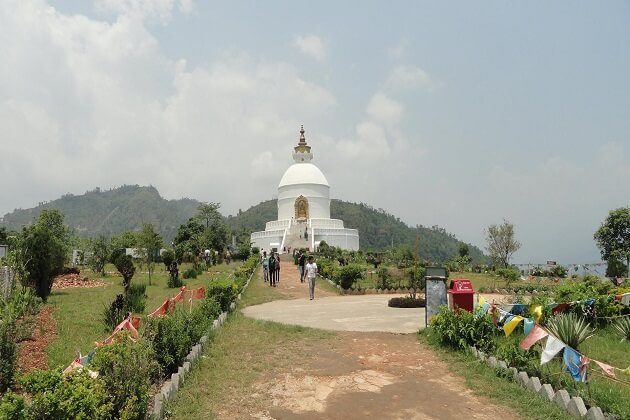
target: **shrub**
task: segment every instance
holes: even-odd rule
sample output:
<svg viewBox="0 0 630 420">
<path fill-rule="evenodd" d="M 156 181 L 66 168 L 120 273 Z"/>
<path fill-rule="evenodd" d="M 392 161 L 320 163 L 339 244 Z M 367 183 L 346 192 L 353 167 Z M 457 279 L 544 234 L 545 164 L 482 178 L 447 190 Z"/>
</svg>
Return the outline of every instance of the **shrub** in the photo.
<svg viewBox="0 0 630 420">
<path fill-rule="evenodd" d="M 408 308 L 412 308 L 425 307 L 426 303 L 425 299 L 418 299 L 406 296 L 408 297 L 397 297 L 391 298 L 388 302 L 388 307 Z"/>
<path fill-rule="evenodd" d="M 64 376 L 58 369 L 53 371 L 34 371 L 25 376 L 22 381 L 25 390 L 32 395 L 32 402 L 26 409 L 26 418 L 65 418 L 88 419 L 106 419 L 111 418 L 113 405 L 110 398 L 105 389 L 105 384 L 101 378 L 92 379 L 86 371 L 76 371 Z"/>
<path fill-rule="evenodd" d="M 192 345 L 191 338 L 187 331 L 186 315 L 184 309 L 179 309 L 170 315 L 157 318 L 149 318 L 144 331 L 144 335 L 151 345 L 156 358 L 164 374 L 169 374 L 176 371 L 178 367 L 184 359 Z"/>
<path fill-rule="evenodd" d="M 206 298 L 214 298 L 219 304 L 222 311 L 228 311 L 230 306 L 231 302 L 235 300 L 238 294 L 238 288 L 236 284 L 229 280 L 217 280 L 209 283 L 206 292 Z"/>
<path fill-rule="evenodd" d="M 189 267 L 191 268 L 186 269 L 183 274 L 182 277 L 185 279 L 196 279 L 198 275 L 198 270 L 193 267 Z"/>
<path fill-rule="evenodd" d="M 131 255 L 119 254 L 115 257 L 114 264 L 116 268 L 123 278 L 123 284 L 125 295 L 127 294 L 132 278 L 135 273 L 135 268 Z"/>
<path fill-rule="evenodd" d="M 170 272 L 167 280 L 167 287 L 172 288 L 181 288 L 184 284 L 183 280 L 180 277 L 178 271 L 177 273 L 173 270 L 174 271 Z M 195 272 L 195 277 L 193 278 L 196 278 L 197 274 L 196 270 Z"/>
<path fill-rule="evenodd" d="M 175 259 L 175 254 L 173 250 L 167 249 L 169 250 L 165 250 L 161 255 L 161 258 L 162 262 L 167 270 L 168 270 L 171 264 Z"/>
<path fill-rule="evenodd" d="M 90 368 L 98 371 L 103 381 L 106 392 L 111 396 L 113 405 L 112 412 L 112 417 L 130 419 L 145 419 L 148 408 L 151 386 L 151 381 L 157 379 L 159 375 L 159 367 L 155 361 L 155 355 L 150 344 L 143 339 L 135 343 L 128 338 L 120 342 L 99 348 L 90 364 Z"/>
<path fill-rule="evenodd" d="M 254 256 L 258 257 L 260 253 L 260 248 L 258 247 L 252 247 L 251 252 Z"/>
<path fill-rule="evenodd" d="M 335 267 L 333 261 L 329 260 L 330 259 L 321 258 L 317 263 L 318 268 L 318 272 L 322 277 L 331 279 L 335 277 L 334 275 Z"/>
<path fill-rule="evenodd" d="M 488 315 L 482 316 L 476 316 L 469 312 L 461 310 L 453 311 L 444 306 L 440 308 L 439 313 L 432 318 L 430 322 L 431 331 L 437 337 L 440 344 L 459 349 L 465 349 L 469 346 L 474 346 L 483 351 L 490 351 L 494 349 L 495 345 L 495 332 L 496 328 L 490 319 Z"/>
<path fill-rule="evenodd" d="M 390 272 L 388 268 L 386 267 L 381 267 L 377 270 L 377 274 L 378 280 L 377 287 L 381 289 L 388 289 L 392 286 L 391 277 L 392 277 Z"/>
<path fill-rule="evenodd" d="M 407 274 L 409 278 L 410 297 L 416 299 L 416 293 L 420 290 L 425 289 L 426 285 L 425 272 L 426 272 L 425 268 L 417 264 L 413 264 L 415 265 L 407 269 Z"/>
<path fill-rule="evenodd" d="M 0 392 L 6 391 L 13 383 L 16 366 L 17 352 L 17 348 L 14 337 L 15 337 L 15 321 L 8 316 L 0 319 Z"/>
<path fill-rule="evenodd" d="M 25 418 L 25 402 L 23 397 L 17 395 L 10 391 L 7 391 L 0 399 L 0 419 L 13 420 L 20 420 Z"/>
<path fill-rule="evenodd" d="M 616 331 L 621 338 L 621 341 L 630 341 L 630 317 L 625 316 L 616 320 L 613 325 Z"/>
<path fill-rule="evenodd" d="M 508 287 L 509 288 L 513 282 L 517 281 L 520 277 L 520 272 L 517 270 L 513 268 L 501 268 L 496 270 L 496 274 L 502 278 L 505 282 L 507 288 Z"/>
<path fill-rule="evenodd" d="M 352 287 L 356 281 L 362 278 L 363 274 L 363 269 L 360 265 L 356 264 L 351 264 L 339 268 L 335 270 L 335 282 L 341 286 L 342 288 L 346 290 Z"/>
<path fill-rule="evenodd" d="M 187 314 L 185 312 L 184 324 L 184 328 L 191 341 L 191 345 L 198 342 L 202 336 L 210 331 L 214 320 L 216 319 L 221 312 L 220 304 L 213 298 L 204 299 Z"/>
<path fill-rule="evenodd" d="M 593 335 L 594 329 L 590 327 L 588 323 L 584 318 L 580 317 L 573 313 L 566 313 L 557 315 L 549 320 L 547 327 L 550 333 L 551 333 L 569 346 L 576 350 L 578 350 L 580 344 Z"/>
<path fill-rule="evenodd" d="M 520 371 L 524 371 L 531 375 L 538 376 L 540 368 L 539 354 L 534 351 L 524 351 L 519 347 L 519 343 L 522 337 L 512 336 L 501 340 L 499 345 L 497 346 L 496 353 L 497 358 L 505 361 L 508 366 L 517 368 Z"/>
<path fill-rule="evenodd" d="M 146 285 L 142 284 L 134 285 L 129 286 L 127 297 L 122 294 L 118 294 L 115 298 L 109 305 L 105 307 L 102 313 L 102 320 L 105 326 L 105 331 L 111 331 L 126 317 L 128 313 L 141 313 L 145 311 L 147 298 L 146 291 Z"/>
</svg>

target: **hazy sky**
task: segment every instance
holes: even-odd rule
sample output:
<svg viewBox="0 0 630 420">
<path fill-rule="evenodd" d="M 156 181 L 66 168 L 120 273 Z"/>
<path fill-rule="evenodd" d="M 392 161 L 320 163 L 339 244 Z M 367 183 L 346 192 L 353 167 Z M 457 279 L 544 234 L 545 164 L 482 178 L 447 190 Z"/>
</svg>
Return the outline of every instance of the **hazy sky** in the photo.
<svg viewBox="0 0 630 420">
<path fill-rule="evenodd" d="M 447 2 L 286 1 L 216 2 L 185 0 L 2 0 L 0 10 L 0 214 L 72 193 L 127 184 L 155 185 L 166 198 L 188 197 L 223 203 L 223 212 L 232 213 L 273 197 L 282 173 L 291 162 L 291 147 L 297 142 L 299 126 L 303 122 L 318 165 L 329 179 L 333 197 L 365 203 L 388 210 L 410 224 L 440 225 L 464 240 L 483 247 L 483 227 L 507 219 L 514 223 L 522 248 L 515 257 L 518 262 L 557 260 L 567 263 L 593 262 L 600 259 L 591 236 L 610 209 L 630 204 L 630 5 L 627 1 Z"/>
</svg>

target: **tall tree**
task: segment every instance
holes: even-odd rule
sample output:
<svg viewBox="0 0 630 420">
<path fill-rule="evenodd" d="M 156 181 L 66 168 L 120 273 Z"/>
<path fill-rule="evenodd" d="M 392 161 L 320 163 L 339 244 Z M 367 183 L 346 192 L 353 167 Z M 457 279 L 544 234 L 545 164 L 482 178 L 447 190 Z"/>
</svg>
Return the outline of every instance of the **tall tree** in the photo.
<svg viewBox="0 0 630 420">
<path fill-rule="evenodd" d="M 521 245 L 515 238 L 514 225 L 505 220 L 501 225 L 490 225 L 486 231 L 486 239 L 487 245 L 486 249 L 494 263 L 503 267 L 508 267 L 511 256 L 519 249 Z"/>
<path fill-rule="evenodd" d="M 608 262 L 609 266 L 615 269 L 607 271 L 610 276 L 621 276 L 625 275 L 630 278 L 630 207 L 623 207 L 613 210 L 611 210 L 599 229 L 595 232 L 594 238 L 601 253 L 602 259 Z M 626 266 L 618 263 L 625 260 Z"/>
<path fill-rule="evenodd" d="M 108 239 L 104 235 L 100 235 L 100 236 L 90 241 L 90 246 L 92 254 L 89 258 L 88 262 L 91 268 L 96 272 L 100 273 L 101 276 L 105 276 L 105 266 L 110 254 L 110 244 Z"/>
<path fill-rule="evenodd" d="M 209 202 L 200 204 L 198 208 L 198 213 L 197 217 L 205 222 L 206 228 L 208 228 L 212 224 L 219 222 L 222 218 L 220 212 L 218 211 L 220 207 L 220 203 Z"/>
<path fill-rule="evenodd" d="M 145 223 L 140 231 L 137 235 L 136 245 L 140 257 L 147 266 L 149 274 L 149 285 L 151 285 L 152 274 L 155 266 L 155 263 L 159 256 L 159 251 L 163 244 L 161 236 L 154 229 L 153 225 L 149 223 Z"/>
</svg>

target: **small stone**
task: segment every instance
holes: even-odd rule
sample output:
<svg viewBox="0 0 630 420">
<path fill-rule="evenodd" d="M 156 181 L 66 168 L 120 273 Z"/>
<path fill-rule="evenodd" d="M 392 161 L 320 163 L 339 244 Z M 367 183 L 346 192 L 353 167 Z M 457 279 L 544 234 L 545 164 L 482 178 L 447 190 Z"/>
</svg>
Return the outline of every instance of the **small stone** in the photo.
<svg viewBox="0 0 630 420">
<path fill-rule="evenodd" d="M 555 393 L 552 386 L 550 384 L 544 383 L 546 384 L 542 384 L 540 390 L 538 391 L 539 395 L 543 396 L 546 400 L 551 401 L 553 401 Z"/>
<path fill-rule="evenodd" d="M 507 370 L 508 368 L 506 362 L 501 360 L 502 361 L 498 361 L 498 368 L 502 370 Z"/>
<path fill-rule="evenodd" d="M 473 355 L 476 356 L 477 356 L 477 350 L 474 346 L 470 346 L 470 350 Z"/>
<path fill-rule="evenodd" d="M 561 389 L 556 392 L 554 397 L 554 401 L 557 405 L 566 410 L 568 405 L 571 398 L 568 392 L 564 389 Z"/>
<path fill-rule="evenodd" d="M 171 398 L 171 386 L 170 381 L 166 381 L 163 385 L 160 392 L 164 401 L 169 401 Z"/>
<path fill-rule="evenodd" d="M 159 419 L 161 419 L 162 415 L 162 395 L 163 394 L 159 393 L 154 396 L 153 413 L 154 418 Z"/>
<path fill-rule="evenodd" d="M 180 384 L 181 386 L 184 382 L 184 378 L 185 380 L 186 373 L 183 367 L 184 366 L 180 366 L 179 368 L 178 366 L 178 372 L 177 372 L 179 376 Z"/>
<path fill-rule="evenodd" d="M 498 366 L 497 361 L 497 359 L 493 356 L 491 356 L 487 358 L 487 362 L 490 367 L 495 368 Z"/>
<path fill-rule="evenodd" d="M 171 374 L 171 381 L 175 387 L 175 390 L 177 390 L 181 384 L 181 378 L 179 375 L 179 373 L 175 373 Z"/>
<path fill-rule="evenodd" d="M 187 362 L 187 361 L 183 363 L 182 367 L 185 373 L 188 373 L 190 370 L 191 366 L 190 362 Z"/>
<path fill-rule="evenodd" d="M 518 383 L 524 387 L 527 387 L 528 381 L 529 383 L 529 378 L 526 372 L 522 371 L 519 371 L 518 374 Z"/>
<path fill-rule="evenodd" d="M 233 301 L 230 305 L 230 310 L 234 310 L 236 307 L 236 305 Z"/>
<path fill-rule="evenodd" d="M 569 402 L 566 408 L 570 415 L 579 418 L 583 417 L 587 414 L 587 410 L 581 397 L 573 397 Z"/>
<path fill-rule="evenodd" d="M 485 361 L 486 357 L 485 353 L 481 351 L 478 351 L 477 355 L 478 357 L 481 361 Z"/>
<path fill-rule="evenodd" d="M 588 420 L 605 420 L 606 418 L 603 413 L 600 407 L 594 406 L 587 411 L 586 418 Z"/>
<path fill-rule="evenodd" d="M 200 339 L 200 343 L 203 344 L 204 344 L 208 341 L 208 337 L 207 335 L 203 335 Z"/>
<path fill-rule="evenodd" d="M 219 326 L 220 325 L 218 320 L 215 319 L 213 322 L 213 326 L 212 327 L 213 329 L 217 329 Z"/>
<path fill-rule="evenodd" d="M 238 300 L 241 300 L 241 294 L 239 293 L 237 297 Z"/>
<path fill-rule="evenodd" d="M 518 371 L 517 369 L 513 367 L 509 367 L 508 370 L 509 373 L 516 382 L 518 378 Z"/>
<path fill-rule="evenodd" d="M 527 384 L 527 388 L 537 393 L 538 393 L 542 386 L 540 381 L 538 377 L 530 377 L 528 382 Z"/>
</svg>

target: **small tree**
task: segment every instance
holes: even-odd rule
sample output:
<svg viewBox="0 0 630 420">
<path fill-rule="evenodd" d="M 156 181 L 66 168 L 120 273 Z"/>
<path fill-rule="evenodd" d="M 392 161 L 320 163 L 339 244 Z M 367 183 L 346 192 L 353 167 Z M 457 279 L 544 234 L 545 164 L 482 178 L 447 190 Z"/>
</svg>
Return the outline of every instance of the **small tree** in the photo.
<svg viewBox="0 0 630 420">
<path fill-rule="evenodd" d="M 131 255 L 119 254 L 114 262 L 116 268 L 123 278 L 123 284 L 125 298 L 128 294 L 131 281 L 135 273 L 135 268 Z"/>
<path fill-rule="evenodd" d="M 169 249 L 163 252 L 161 256 L 162 262 L 167 270 L 169 270 L 170 266 L 175 259 L 175 255 L 173 251 Z"/>
<path fill-rule="evenodd" d="M 498 275 L 504 280 L 507 288 L 509 288 L 513 282 L 517 281 L 520 277 L 520 275 L 519 271 L 513 268 L 509 267 L 507 268 L 502 268 L 497 270 L 496 273 Z"/>
<path fill-rule="evenodd" d="M 159 255 L 159 251 L 162 246 L 163 242 L 159 233 L 155 232 L 152 224 L 146 223 L 142 227 L 141 231 L 138 233 L 136 243 L 140 257 L 147 267 L 149 275 L 149 285 L 151 285 L 152 274 L 154 270 L 155 263 Z"/>
<path fill-rule="evenodd" d="M 487 250 L 491 258 L 496 265 L 503 267 L 508 267 L 510 258 L 520 248 L 521 244 L 515 239 L 514 225 L 505 220 L 502 225 L 490 225 L 486 231 Z"/>
<path fill-rule="evenodd" d="M 599 229 L 594 233 L 594 238 L 601 253 L 602 259 L 610 263 L 608 264 L 618 268 L 615 270 L 609 270 L 608 273 L 614 276 L 623 276 L 630 277 L 630 207 L 623 207 L 613 210 L 611 210 Z M 618 262 L 625 261 L 625 267 Z"/>
<path fill-rule="evenodd" d="M 409 283 L 409 294 L 412 299 L 416 299 L 417 292 L 425 288 L 426 284 L 425 273 L 425 269 L 416 262 L 412 267 L 408 269 Z"/>
<path fill-rule="evenodd" d="M 220 203 L 208 202 L 210 203 L 203 203 L 198 206 L 198 218 L 205 221 L 206 229 L 212 224 L 219 222 L 222 218 L 222 217 L 218 210 L 220 207 Z"/>
<path fill-rule="evenodd" d="M 105 276 L 105 266 L 110 254 L 109 242 L 105 236 L 101 235 L 95 239 L 91 241 L 91 249 L 92 255 L 88 258 L 88 263 L 93 271 L 98 273 L 102 276 Z"/>
<path fill-rule="evenodd" d="M 469 247 L 467 244 L 463 243 L 461 243 L 458 251 L 460 257 L 465 257 L 469 256 Z"/>
</svg>

